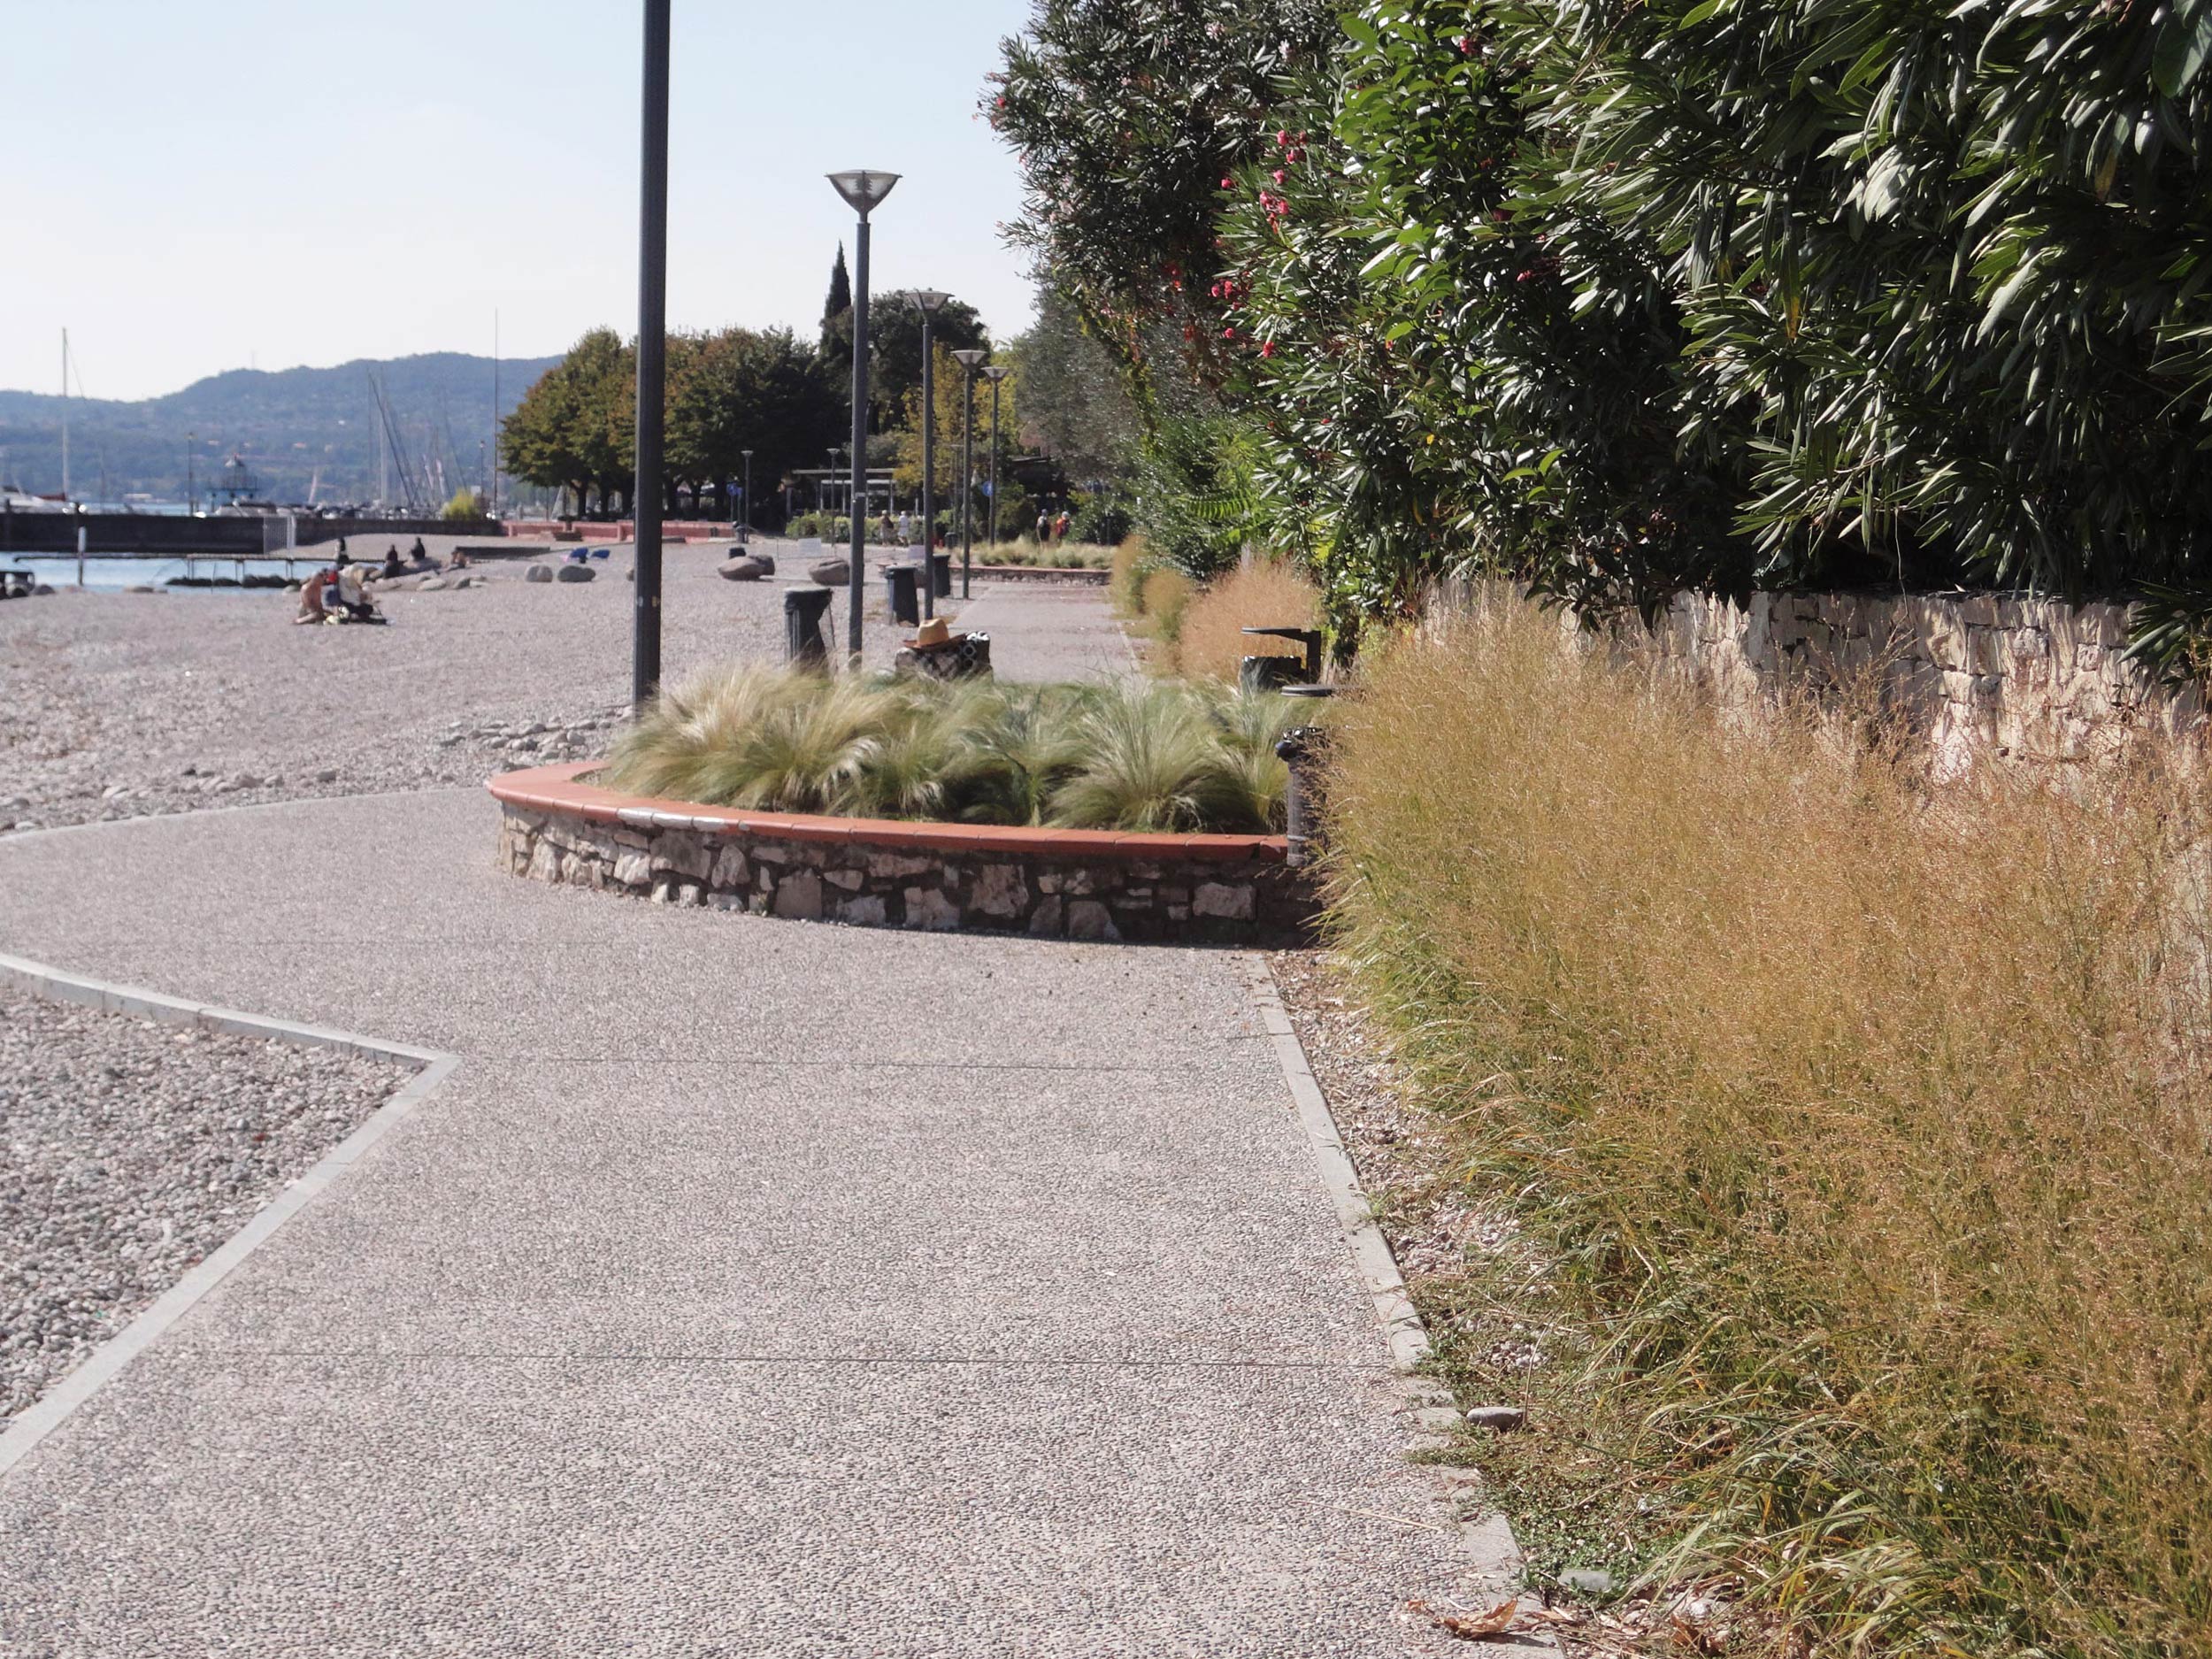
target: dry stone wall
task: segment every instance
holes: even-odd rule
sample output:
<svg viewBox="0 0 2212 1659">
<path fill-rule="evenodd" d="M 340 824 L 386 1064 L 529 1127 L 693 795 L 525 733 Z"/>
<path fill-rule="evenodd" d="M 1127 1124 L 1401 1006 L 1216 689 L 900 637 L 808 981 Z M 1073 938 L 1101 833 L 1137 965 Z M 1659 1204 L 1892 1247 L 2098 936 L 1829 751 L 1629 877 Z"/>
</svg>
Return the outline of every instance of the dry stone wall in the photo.
<svg viewBox="0 0 2212 1659">
<path fill-rule="evenodd" d="M 2132 733 L 2202 733 L 2206 710 L 2200 691 L 2170 689 L 2122 656 L 2128 632 L 2125 606 L 1982 594 L 1942 595 L 1759 593 L 1745 605 L 1701 595 L 1680 594 L 1653 627 L 1629 631 L 1629 648 L 1709 693 L 1723 706 L 1747 707 L 1789 683 L 1826 687 L 1872 679 L 1888 707 L 1911 722 L 1929 742 L 1938 775 L 1954 774 L 1977 755 L 2032 763 L 2092 761 L 2116 754 Z M 1465 610 L 1481 602 L 1478 587 L 1457 583 L 1442 595 L 1448 610 Z"/>
</svg>

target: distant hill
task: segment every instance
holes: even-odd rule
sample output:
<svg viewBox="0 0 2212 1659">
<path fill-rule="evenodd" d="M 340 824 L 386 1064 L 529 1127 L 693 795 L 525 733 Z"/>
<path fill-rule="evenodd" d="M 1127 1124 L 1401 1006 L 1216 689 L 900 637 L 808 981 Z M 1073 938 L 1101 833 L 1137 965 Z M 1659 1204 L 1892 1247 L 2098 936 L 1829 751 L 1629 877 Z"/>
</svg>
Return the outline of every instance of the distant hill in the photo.
<svg viewBox="0 0 2212 1659">
<path fill-rule="evenodd" d="M 78 499 L 113 502 L 137 492 L 180 502 L 186 495 L 188 449 L 195 458 L 190 471 L 203 500 L 231 456 L 241 455 L 265 499 L 287 502 L 352 503 L 402 499 L 401 465 L 386 462 L 387 488 L 380 497 L 380 426 L 371 376 L 381 384 L 418 495 L 441 504 L 458 488 L 482 482 L 480 458 L 488 453 L 495 416 L 493 359 L 457 353 L 434 353 L 383 361 L 357 360 L 330 368 L 226 372 L 161 397 L 136 402 L 68 399 L 70 488 Z M 62 399 L 51 395 L 0 390 L 0 480 L 44 494 L 60 490 Z M 498 365 L 500 414 L 510 412 L 527 388 L 559 358 L 505 359 Z"/>
</svg>

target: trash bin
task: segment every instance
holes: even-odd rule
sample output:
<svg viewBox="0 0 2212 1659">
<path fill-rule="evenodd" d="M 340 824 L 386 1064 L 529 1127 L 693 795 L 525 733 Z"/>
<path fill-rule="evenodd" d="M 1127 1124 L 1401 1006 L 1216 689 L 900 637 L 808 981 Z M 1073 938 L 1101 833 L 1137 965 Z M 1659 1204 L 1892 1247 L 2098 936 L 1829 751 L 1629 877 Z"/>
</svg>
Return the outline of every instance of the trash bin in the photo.
<svg viewBox="0 0 2212 1659">
<path fill-rule="evenodd" d="M 951 557 L 949 552 L 936 552 L 930 555 L 934 597 L 941 599 L 950 597 L 952 594 L 951 572 Z"/>
<path fill-rule="evenodd" d="M 1319 772 L 1325 757 L 1328 733 L 1321 726 L 1307 725 L 1286 732 L 1275 746 L 1277 754 L 1287 764 L 1289 777 L 1286 797 L 1286 865 L 1296 869 L 1310 864 L 1322 844 L 1317 811 Z M 1302 698 L 1325 699 L 1333 695 L 1335 688 L 1314 684 L 1282 687 L 1285 695 Z"/>
<path fill-rule="evenodd" d="M 1318 630 L 1280 626 L 1248 626 L 1240 630 L 1245 635 L 1286 639 L 1301 647 L 1301 657 L 1246 657 L 1240 664 L 1240 684 L 1246 692 L 1283 687 L 1294 683 L 1311 683 L 1320 680 L 1322 633 Z M 1255 668 L 1255 664 L 1269 665 Z"/>
<path fill-rule="evenodd" d="M 883 574 L 887 584 L 887 601 L 891 618 L 894 622 L 913 624 L 920 621 L 917 593 L 918 573 L 915 566 L 894 563 L 884 567 Z"/>
<path fill-rule="evenodd" d="M 793 588 L 786 591 L 784 605 L 787 631 L 787 662 L 795 665 L 822 665 L 827 663 L 828 651 L 819 628 L 833 593 L 829 588 Z"/>
</svg>

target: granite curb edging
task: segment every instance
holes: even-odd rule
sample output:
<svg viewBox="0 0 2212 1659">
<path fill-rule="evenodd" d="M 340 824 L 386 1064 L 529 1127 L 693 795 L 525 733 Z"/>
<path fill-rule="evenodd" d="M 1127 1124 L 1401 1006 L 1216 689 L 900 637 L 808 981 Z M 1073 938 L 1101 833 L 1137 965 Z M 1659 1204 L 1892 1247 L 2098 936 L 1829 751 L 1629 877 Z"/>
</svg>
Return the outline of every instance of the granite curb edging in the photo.
<svg viewBox="0 0 2212 1659">
<path fill-rule="evenodd" d="M 1240 945 L 1298 942 L 1309 937 L 1321 907 L 1312 880 L 1287 865 L 1283 836 L 1138 833 L 760 812 L 623 794 L 582 780 L 602 763 L 588 761 L 527 769 L 494 778 L 485 786 L 502 808 L 499 861 L 513 875 L 675 903 L 745 910 L 795 919 L 941 931 L 995 931 L 1087 940 Z"/>
<path fill-rule="evenodd" d="M 458 1055 L 326 1027 L 281 1020 L 67 972 L 24 957 L 0 953 L 0 980 L 37 995 L 155 1021 L 343 1052 L 409 1064 L 416 1070 L 380 1107 L 305 1171 L 280 1187 L 236 1231 L 0 1429 L 0 1477 L 4 1477 L 205 1297 L 273 1235 L 348 1171 L 440 1087 L 461 1063 Z"/>
</svg>

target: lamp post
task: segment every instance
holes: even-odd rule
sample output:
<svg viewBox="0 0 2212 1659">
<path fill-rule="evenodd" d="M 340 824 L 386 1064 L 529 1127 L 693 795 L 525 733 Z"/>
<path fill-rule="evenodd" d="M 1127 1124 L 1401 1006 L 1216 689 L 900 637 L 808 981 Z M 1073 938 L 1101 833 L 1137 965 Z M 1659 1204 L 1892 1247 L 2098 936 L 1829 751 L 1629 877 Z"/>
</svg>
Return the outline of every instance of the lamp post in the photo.
<svg viewBox="0 0 2212 1659">
<path fill-rule="evenodd" d="M 749 545 L 752 514 L 751 471 L 754 450 L 748 449 L 741 451 L 744 465 L 741 501 L 743 511 L 743 524 L 740 537 L 741 544 Z"/>
<path fill-rule="evenodd" d="M 947 292 L 933 290 L 911 290 L 908 296 L 922 318 L 922 426 L 923 475 L 921 513 L 924 534 L 921 578 L 923 617 L 934 617 L 935 571 L 933 541 L 933 324 L 934 316 L 950 296 Z"/>
<path fill-rule="evenodd" d="M 868 333 L 870 212 L 886 198 L 901 175 L 873 170 L 849 170 L 827 175 L 837 193 L 856 214 L 856 256 L 852 275 L 853 312 L 852 430 L 848 651 L 856 668 L 861 657 L 864 576 L 865 520 L 857 506 L 864 499 L 868 404 Z"/>
<path fill-rule="evenodd" d="M 188 516 L 196 515 L 196 432 L 188 432 Z"/>
<path fill-rule="evenodd" d="M 963 349 L 952 354 L 964 367 L 962 487 L 962 600 L 970 597 L 972 563 L 972 527 L 974 475 L 972 454 L 974 389 L 977 371 L 987 353 L 980 349 Z"/>
<path fill-rule="evenodd" d="M 1000 384 L 1010 371 L 1002 365 L 987 365 L 981 372 L 992 384 L 993 395 L 991 433 L 989 543 L 995 549 L 998 540 L 999 503 L 997 498 L 1000 406 Z"/>
<path fill-rule="evenodd" d="M 661 675 L 662 501 L 660 488 L 664 430 L 667 176 L 670 66 L 670 0 L 645 0 L 640 228 L 640 284 L 634 497 L 635 527 L 633 702 L 641 711 L 657 689 Z"/>
</svg>

